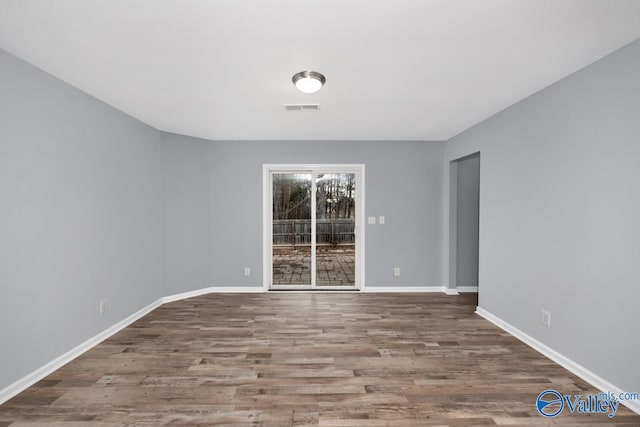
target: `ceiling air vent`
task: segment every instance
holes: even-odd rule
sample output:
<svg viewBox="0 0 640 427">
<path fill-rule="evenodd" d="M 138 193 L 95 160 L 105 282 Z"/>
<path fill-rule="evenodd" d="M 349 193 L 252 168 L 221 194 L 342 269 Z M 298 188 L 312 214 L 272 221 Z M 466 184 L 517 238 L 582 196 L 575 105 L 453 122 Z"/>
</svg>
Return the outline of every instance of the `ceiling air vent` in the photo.
<svg viewBox="0 0 640 427">
<path fill-rule="evenodd" d="M 283 108 L 287 111 L 315 111 L 319 110 L 319 104 L 285 104 Z"/>
</svg>

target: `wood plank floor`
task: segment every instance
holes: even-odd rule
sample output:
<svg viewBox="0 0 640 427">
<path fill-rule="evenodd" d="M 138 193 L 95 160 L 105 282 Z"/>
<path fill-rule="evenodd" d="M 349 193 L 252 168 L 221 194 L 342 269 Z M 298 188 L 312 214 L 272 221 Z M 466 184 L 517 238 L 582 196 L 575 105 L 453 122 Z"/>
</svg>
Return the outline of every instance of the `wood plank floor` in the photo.
<svg viewBox="0 0 640 427">
<path fill-rule="evenodd" d="M 157 425 L 306 426 L 553 425 L 640 425 L 640 417 L 621 406 L 615 417 L 564 414 L 554 419 L 544 419 L 535 410 L 535 399 L 542 390 L 552 387 L 564 393 L 587 394 L 597 390 L 473 313 L 475 302 L 472 294 L 454 297 L 435 294 L 328 294 L 273 293 L 267 294 L 213 294 L 164 305 L 1 406 L 0 426 L 153 426 Z"/>
</svg>

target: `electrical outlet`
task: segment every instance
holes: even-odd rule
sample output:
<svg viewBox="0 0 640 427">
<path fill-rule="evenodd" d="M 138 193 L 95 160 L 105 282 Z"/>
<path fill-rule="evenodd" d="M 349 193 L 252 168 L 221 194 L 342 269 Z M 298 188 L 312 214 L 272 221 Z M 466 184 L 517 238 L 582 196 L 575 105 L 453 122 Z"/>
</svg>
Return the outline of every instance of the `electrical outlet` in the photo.
<svg viewBox="0 0 640 427">
<path fill-rule="evenodd" d="M 541 316 L 541 323 L 546 326 L 549 327 L 550 327 L 551 323 L 551 314 L 549 311 L 543 310 L 542 309 Z"/>
<path fill-rule="evenodd" d="M 108 300 L 104 299 L 99 302 L 99 310 L 100 316 L 108 311 L 108 306 L 107 301 Z"/>
<path fill-rule="evenodd" d="M 372 216 L 368 217 L 368 224 L 376 224 L 376 218 L 375 216 Z"/>
<path fill-rule="evenodd" d="M 250 267 L 245 267 L 244 270 L 244 276 L 250 276 L 251 272 Z"/>
<path fill-rule="evenodd" d="M 383 216 L 379 216 L 379 221 L 378 219 L 379 224 L 383 225 L 384 223 L 385 225 L 385 217 Z"/>
<path fill-rule="evenodd" d="M 400 269 L 399 267 L 395 267 L 394 270 L 394 276 L 400 276 Z"/>
</svg>

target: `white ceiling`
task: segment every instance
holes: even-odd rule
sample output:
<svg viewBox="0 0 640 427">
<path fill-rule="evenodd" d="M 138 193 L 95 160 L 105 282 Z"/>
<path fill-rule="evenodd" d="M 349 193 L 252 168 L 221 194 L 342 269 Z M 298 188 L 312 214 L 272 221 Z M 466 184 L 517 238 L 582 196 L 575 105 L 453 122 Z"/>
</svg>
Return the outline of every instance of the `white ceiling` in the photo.
<svg viewBox="0 0 640 427">
<path fill-rule="evenodd" d="M 158 129 L 210 139 L 445 140 L 527 96 L 640 37 L 640 0 L 161 0 L 0 0 L 0 47 Z M 327 77 L 326 86 L 314 95 L 302 94 L 291 83 L 292 74 L 302 70 L 317 70 Z M 284 112 L 283 103 L 320 103 L 319 112 Z"/>
</svg>

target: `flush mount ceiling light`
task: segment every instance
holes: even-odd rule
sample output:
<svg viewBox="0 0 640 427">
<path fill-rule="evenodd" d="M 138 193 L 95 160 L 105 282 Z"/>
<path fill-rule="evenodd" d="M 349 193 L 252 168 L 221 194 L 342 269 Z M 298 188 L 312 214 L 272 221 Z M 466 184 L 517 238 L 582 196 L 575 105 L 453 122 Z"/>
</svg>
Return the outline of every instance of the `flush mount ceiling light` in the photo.
<svg viewBox="0 0 640 427">
<path fill-rule="evenodd" d="M 325 77 L 320 73 L 313 71 L 304 71 L 297 73 L 293 76 L 292 80 L 295 85 L 297 89 L 304 93 L 314 93 L 318 91 L 326 81 Z"/>
</svg>

